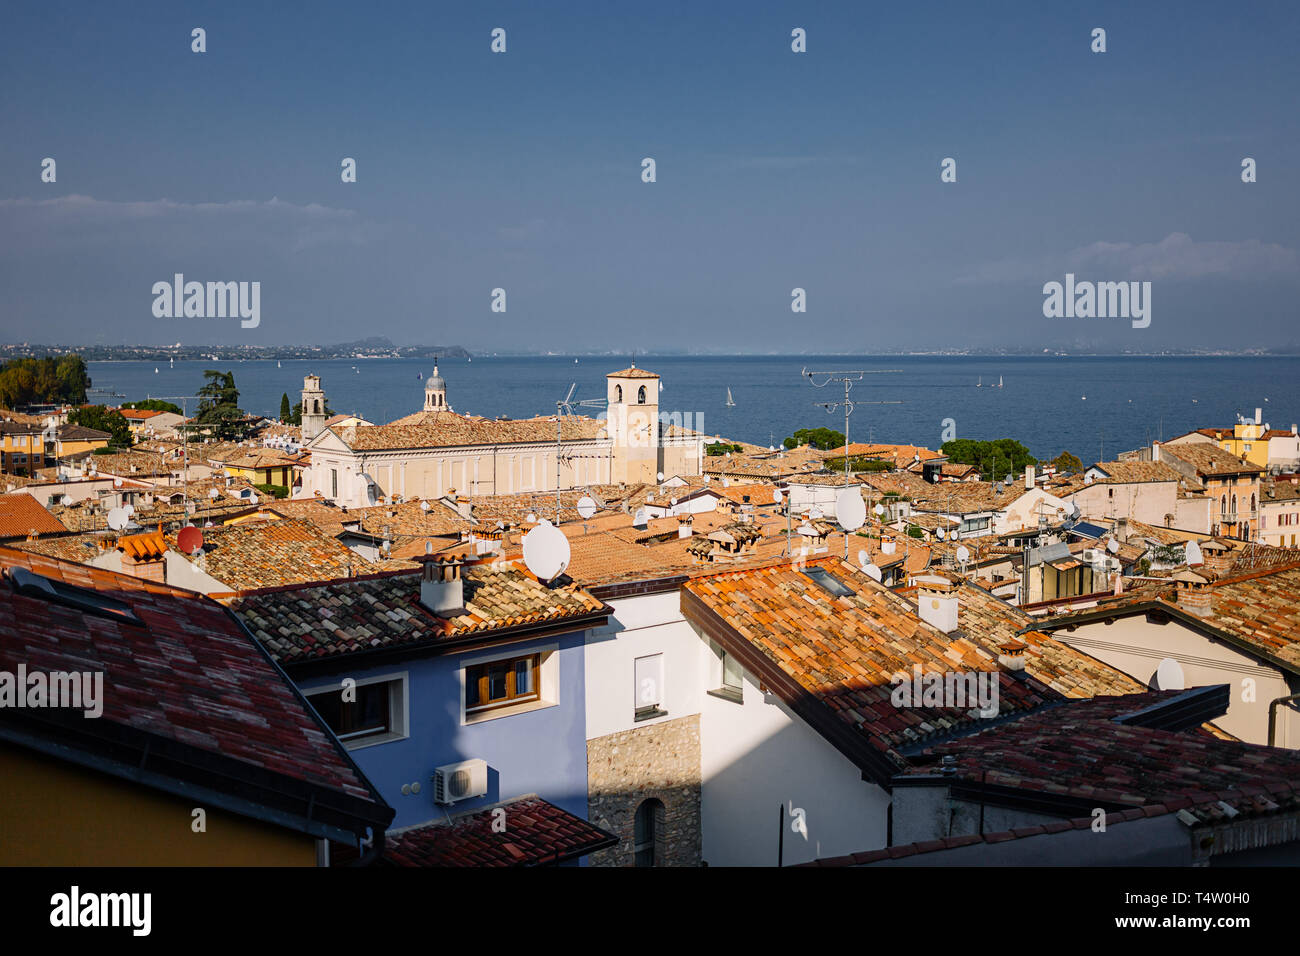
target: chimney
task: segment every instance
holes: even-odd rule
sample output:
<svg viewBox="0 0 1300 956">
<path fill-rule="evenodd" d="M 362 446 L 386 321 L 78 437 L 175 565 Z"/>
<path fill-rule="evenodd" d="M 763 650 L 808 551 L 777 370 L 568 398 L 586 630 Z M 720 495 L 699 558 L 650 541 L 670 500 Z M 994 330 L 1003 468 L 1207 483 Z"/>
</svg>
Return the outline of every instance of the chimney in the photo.
<svg viewBox="0 0 1300 956">
<path fill-rule="evenodd" d="M 1157 441 L 1152 443 L 1152 461 L 1158 462 L 1161 461 L 1161 443 Z"/>
<path fill-rule="evenodd" d="M 1226 546 L 1212 540 L 1199 545 L 1203 555 L 1204 567 L 1220 577 L 1228 573 L 1234 561 L 1231 551 Z"/>
<path fill-rule="evenodd" d="M 998 664 L 1000 669 L 1013 673 L 1025 671 L 1025 652 L 1027 644 L 1018 640 L 1010 640 L 998 646 Z"/>
<path fill-rule="evenodd" d="M 1262 422 L 1262 407 L 1256 407 L 1255 412 L 1255 419 L 1254 423 L 1259 426 Z"/>
<path fill-rule="evenodd" d="M 1035 469 L 1033 465 L 1028 465 L 1025 470 L 1024 481 L 1025 490 L 1033 490 L 1035 486 Z"/>
<path fill-rule="evenodd" d="M 693 516 L 689 513 L 679 516 L 678 538 L 690 538 L 693 534 Z"/>
<path fill-rule="evenodd" d="M 1190 574 L 1185 577 L 1176 578 L 1177 582 L 1177 603 L 1179 607 L 1199 617 L 1207 618 L 1212 616 L 1212 593 L 1208 582 L 1198 575 Z"/>
<path fill-rule="evenodd" d="M 420 603 L 428 610 L 439 617 L 450 618 L 464 610 L 462 571 L 464 566 L 464 558 L 436 556 L 427 553 L 419 559 L 423 565 L 420 592 Z M 425 548 L 431 548 L 431 544 L 427 544 Z"/>
<path fill-rule="evenodd" d="M 503 533 L 498 530 L 488 530 L 472 535 L 475 545 L 474 551 L 478 555 L 492 554 L 500 550 L 503 537 Z"/>
<path fill-rule="evenodd" d="M 935 575 L 928 575 L 915 578 L 918 589 L 918 615 L 924 621 L 946 634 L 950 634 L 958 629 L 958 598 L 956 586 L 945 578 Z"/>
</svg>

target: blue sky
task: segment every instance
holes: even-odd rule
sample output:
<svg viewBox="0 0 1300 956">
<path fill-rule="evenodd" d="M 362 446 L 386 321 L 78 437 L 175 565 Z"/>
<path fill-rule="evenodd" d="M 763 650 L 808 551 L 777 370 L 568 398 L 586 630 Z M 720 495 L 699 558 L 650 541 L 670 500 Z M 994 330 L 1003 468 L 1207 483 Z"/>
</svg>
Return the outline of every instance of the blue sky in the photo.
<svg viewBox="0 0 1300 956">
<path fill-rule="evenodd" d="M 8 4 L 0 60 L 0 340 L 45 342 L 328 343 L 381 334 L 398 342 L 520 348 L 807 350 L 960 346 L 1261 347 L 1295 344 L 1300 281 L 1296 48 L 1300 3 L 1120 4 L 530 3 Z M 1152 280 L 1152 325 L 1135 330 L 1123 319 L 1044 319 L 1042 286 L 1070 271 L 1093 281 Z M 261 326 L 250 330 L 229 319 L 155 319 L 151 286 L 179 271 L 192 281 L 261 281 Z M 807 289 L 808 314 L 790 313 L 791 288 Z M 340 182 L 341 158 L 357 159 L 358 182 Z M 489 52 L 492 28 L 507 29 L 507 53 Z M 939 182 L 942 158 L 957 159 L 957 183 Z M 1244 156 L 1258 160 L 1258 183 L 1240 182 Z M 1089 51 L 1092 28 L 1107 29 L 1107 53 Z M 792 28 L 806 29 L 808 53 L 790 52 Z M 490 291 L 506 288 L 508 312 L 490 312 Z M 190 52 L 190 30 L 207 30 L 207 53 Z M 658 182 L 641 183 L 641 159 L 655 158 Z M 45 156 L 57 160 L 57 183 L 39 180 Z"/>
</svg>

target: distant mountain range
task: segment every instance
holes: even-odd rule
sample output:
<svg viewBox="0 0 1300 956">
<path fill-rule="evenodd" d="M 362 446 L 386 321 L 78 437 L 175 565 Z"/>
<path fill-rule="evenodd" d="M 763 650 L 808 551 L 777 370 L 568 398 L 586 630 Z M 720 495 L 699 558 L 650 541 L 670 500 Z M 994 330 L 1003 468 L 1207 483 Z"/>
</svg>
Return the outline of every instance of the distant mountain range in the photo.
<svg viewBox="0 0 1300 956">
<path fill-rule="evenodd" d="M 185 345 L 165 346 L 143 345 L 49 345 L 17 344 L 0 346 L 0 359 L 77 353 L 87 361 L 177 360 L 194 360 L 213 359 L 221 361 L 271 359 L 318 359 L 417 358 L 423 359 L 436 357 L 467 358 L 472 354 L 459 345 L 439 345 L 396 346 L 387 338 L 372 337 L 350 342 L 323 346 Z"/>
</svg>

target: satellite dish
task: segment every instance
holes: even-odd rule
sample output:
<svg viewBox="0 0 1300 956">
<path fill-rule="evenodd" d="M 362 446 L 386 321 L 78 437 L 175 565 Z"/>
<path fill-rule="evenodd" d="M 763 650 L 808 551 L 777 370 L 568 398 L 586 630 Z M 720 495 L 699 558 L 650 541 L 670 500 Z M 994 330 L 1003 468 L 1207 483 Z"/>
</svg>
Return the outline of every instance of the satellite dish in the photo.
<svg viewBox="0 0 1300 956">
<path fill-rule="evenodd" d="M 647 511 L 643 508 L 638 508 L 638 509 L 634 516 L 634 526 L 643 526 L 647 525 L 648 518 Z"/>
<path fill-rule="evenodd" d="M 1189 566 L 1198 565 L 1202 565 L 1204 561 L 1201 549 L 1195 540 L 1188 542 L 1185 548 L 1185 563 Z"/>
<path fill-rule="evenodd" d="M 571 555 L 569 542 L 566 536 L 544 518 L 524 536 L 522 543 L 523 558 L 526 566 L 540 581 L 551 581 L 567 568 Z"/>
<path fill-rule="evenodd" d="M 1112 538 L 1108 540 L 1106 547 L 1111 554 L 1117 554 L 1120 546 L 1116 539 Z"/>
<path fill-rule="evenodd" d="M 939 540 L 945 540 L 947 532 L 942 528 L 937 528 L 936 534 Z"/>
<path fill-rule="evenodd" d="M 119 488 L 123 487 L 123 481 L 120 477 L 114 478 L 114 487 Z"/>
<path fill-rule="evenodd" d="M 538 521 L 536 514 L 532 512 L 529 512 L 526 517 L 526 522 L 532 524 L 537 523 Z"/>
<path fill-rule="evenodd" d="M 957 560 L 963 564 L 969 560 L 971 555 L 968 549 L 963 545 L 957 549 L 956 554 Z"/>
<path fill-rule="evenodd" d="M 588 495 L 584 495 L 578 501 L 576 507 L 579 516 L 585 520 L 593 516 L 596 512 L 598 507 L 596 501 Z"/>
<path fill-rule="evenodd" d="M 885 509 L 882 504 L 878 503 L 874 506 L 873 511 L 878 517 L 884 515 Z"/>
<path fill-rule="evenodd" d="M 72 500 L 70 496 L 66 494 L 61 497 L 61 504 L 67 506 L 72 504 Z"/>
<path fill-rule="evenodd" d="M 783 494 L 779 488 L 774 488 L 772 492 L 772 498 L 774 503 L 779 504 L 783 501 Z"/>
<path fill-rule="evenodd" d="M 136 510 L 132 504 L 126 504 L 122 509 L 128 517 L 133 516 Z"/>
<path fill-rule="evenodd" d="M 125 510 L 119 507 L 110 510 L 107 517 L 108 526 L 114 530 L 121 530 L 125 528 L 128 522 L 129 516 Z"/>
<path fill-rule="evenodd" d="M 881 570 L 873 562 L 864 568 L 864 572 L 875 581 L 881 582 L 883 577 Z"/>
<path fill-rule="evenodd" d="M 837 519 L 843 529 L 847 532 L 853 532 L 862 526 L 866 518 L 866 507 L 861 495 L 854 487 L 848 487 L 838 492 L 836 500 L 836 509 Z"/>
<path fill-rule="evenodd" d="M 1166 657 L 1160 662 L 1154 676 L 1154 682 L 1158 690 L 1180 690 L 1185 689 L 1185 679 L 1182 667 L 1175 659 Z"/>
<path fill-rule="evenodd" d="M 869 563 L 869 554 L 864 548 L 858 552 L 857 558 L 859 564 L 865 571 L 865 569 Z"/>
<path fill-rule="evenodd" d="M 421 501 L 421 510 L 426 513 L 430 510 L 430 506 L 428 501 Z"/>
<path fill-rule="evenodd" d="M 193 555 L 203 548 L 204 538 L 201 530 L 192 526 L 186 526 L 180 530 L 177 539 L 177 546 L 182 553 Z"/>
<path fill-rule="evenodd" d="M 661 482 L 665 479 L 665 475 L 662 471 L 657 473 L 657 480 Z"/>
<path fill-rule="evenodd" d="M 209 498 L 214 500 L 218 498 L 219 494 L 218 490 L 214 487 L 209 490 L 208 495 Z"/>
<path fill-rule="evenodd" d="M 1082 513 L 1077 502 L 1071 502 L 1071 508 L 1070 512 L 1072 517 L 1077 518 Z"/>
</svg>

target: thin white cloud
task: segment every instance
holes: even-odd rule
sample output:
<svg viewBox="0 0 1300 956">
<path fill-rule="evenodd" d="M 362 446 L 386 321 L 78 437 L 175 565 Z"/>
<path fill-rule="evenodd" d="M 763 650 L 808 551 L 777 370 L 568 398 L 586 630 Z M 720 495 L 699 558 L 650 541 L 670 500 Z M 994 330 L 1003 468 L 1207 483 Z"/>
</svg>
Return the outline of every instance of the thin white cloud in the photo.
<svg viewBox="0 0 1300 956">
<path fill-rule="evenodd" d="M 1183 233 L 1175 232 L 1154 243 L 1131 243 L 1099 241 L 1063 254 L 1025 258 L 1010 258 L 980 265 L 958 278 L 960 283 L 983 284 L 1017 281 L 1045 281 L 1071 271 L 1082 278 L 1131 279 L 1139 280 L 1216 278 L 1245 279 L 1300 277 L 1300 251 L 1257 239 L 1237 241 L 1197 241 Z"/>
</svg>

